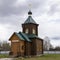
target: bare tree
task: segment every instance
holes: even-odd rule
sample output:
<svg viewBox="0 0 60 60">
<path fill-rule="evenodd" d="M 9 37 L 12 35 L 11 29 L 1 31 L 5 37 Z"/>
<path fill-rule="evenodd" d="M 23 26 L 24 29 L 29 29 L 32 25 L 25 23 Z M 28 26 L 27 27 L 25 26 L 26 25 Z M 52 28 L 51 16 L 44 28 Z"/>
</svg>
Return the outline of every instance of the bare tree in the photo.
<svg viewBox="0 0 60 60">
<path fill-rule="evenodd" d="M 44 40 L 44 50 L 49 50 L 50 48 L 54 48 L 53 47 L 50 42 L 50 39 L 47 37 L 45 37 Z"/>
<path fill-rule="evenodd" d="M 2 44 L 2 50 L 5 51 L 9 51 L 10 49 L 10 47 L 9 42 L 8 44 L 5 40 Z"/>
</svg>

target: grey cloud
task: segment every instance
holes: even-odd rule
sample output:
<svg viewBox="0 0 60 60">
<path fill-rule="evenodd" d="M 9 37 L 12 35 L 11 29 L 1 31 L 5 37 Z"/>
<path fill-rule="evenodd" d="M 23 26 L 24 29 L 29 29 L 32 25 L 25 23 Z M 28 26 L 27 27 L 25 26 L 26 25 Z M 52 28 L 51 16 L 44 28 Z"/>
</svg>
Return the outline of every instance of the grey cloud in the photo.
<svg viewBox="0 0 60 60">
<path fill-rule="evenodd" d="M 56 19 L 55 19 L 52 20 L 52 19 L 48 22 L 60 23 L 60 19 L 58 18 Z"/>
<path fill-rule="evenodd" d="M 15 14 L 15 15 L 17 14 L 21 14 L 25 11 L 26 7 L 25 9 L 25 4 L 20 6 L 21 7 L 17 7 L 13 5 L 15 4 L 17 0 L 2 0 L 2 4 L 0 6 L 0 16 L 7 16 Z"/>
<path fill-rule="evenodd" d="M 39 11 L 41 13 L 39 14 L 43 13 L 44 9 L 44 7 L 46 3 L 47 0 L 32 0 L 34 1 L 30 0 L 26 0 L 26 3 L 25 4 L 21 3 L 24 4 L 17 7 L 13 5 L 18 1 L 16 0 L 1 0 L 2 2 L 2 4 L 0 6 L 0 16 L 4 16 L 15 15 L 22 15 L 23 14 L 24 16 L 25 12 L 30 8 L 27 7 L 30 2 L 32 5 L 32 11 L 35 11 L 35 13 L 33 13 L 38 15 L 39 13 L 36 11 Z M 39 8 L 40 8 L 40 9 L 39 10 Z"/>
<path fill-rule="evenodd" d="M 23 5 L 19 5 L 18 7 L 13 5 L 17 2 L 17 0 L 0 0 L 0 3 L 2 1 L 2 4 L 0 5 L 0 22 L 1 24 L 12 24 L 12 25 L 16 25 L 24 21 L 24 20 L 26 20 L 26 19 L 23 19 L 25 14 L 26 15 L 27 13 L 26 13 L 29 8 L 27 7 L 30 2 L 32 4 L 32 11 L 34 15 L 40 15 L 42 13 L 42 10 L 44 10 L 44 5 L 46 3 L 46 0 L 34 0 L 32 1 L 32 0 L 26 0 L 26 3 L 24 4 L 22 3 Z M 12 15 L 16 15 L 16 16 L 12 16 Z M 22 16 L 22 18 L 20 16 Z M 17 16 L 17 18 L 16 17 Z M 37 11 L 38 11 L 38 12 Z M 11 17 L 12 16 L 12 17 Z M 19 16 L 19 17 L 18 16 Z M 19 19 L 18 19 L 19 18 Z"/>
<path fill-rule="evenodd" d="M 53 37 L 50 39 L 59 40 L 60 40 L 60 37 L 55 36 L 57 37 Z"/>
<path fill-rule="evenodd" d="M 48 1 L 46 0 L 27 0 L 27 3 L 30 4 L 31 2 L 32 8 L 36 8 L 39 7 L 44 6 L 44 4 Z"/>
<path fill-rule="evenodd" d="M 59 9 L 60 5 L 60 4 L 54 4 L 50 6 L 50 10 L 47 12 L 52 15 L 56 13 L 56 12 L 60 12 L 60 7 Z"/>
<path fill-rule="evenodd" d="M 24 5 L 23 2 L 18 6 L 13 5 L 15 4 L 17 0 L 0 0 L 0 23 L 2 26 L 3 28 L 6 24 L 9 26 L 5 27 L 7 31 L 4 31 L 4 29 L 2 30 L 4 34 L 6 38 L 4 39 L 8 39 L 8 36 L 10 37 L 10 35 L 15 31 L 19 31 L 17 30 L 21 31 L 22 29 L 21 24 L 26 20 L 28 16 L 26 16 L 29 9 L 28 4 L 30 4 L 31 2 L 32 6 L 31 9 L 34 16 L 33 20 L 34 18 L 34 21 L 36 16 L 36 19 L 37 23 L 41 24 L 39 26 L 39 36 L 43 37 L 45 36 L 49 36 L 49 37 L 53 39 L 51 40 L 55 39 L 53 40 L 58 39 L 60 39 L 59 36 L 60 34 L 60 29 L 59 28 L 60 24 L 57 23 L 58 21 L 60 23 L 60 19 L 58 18 L 55 19 L 57 20 L 52 20 L 50 18 L 49 19 L 50 15 L 48 17 L 48 15 L 49 14 L 50 14 L 53 16 L 54 19 L 54 16 L 52 15 L 56 12 L 59 12 L 59 8 L 56 7 L 59 6 L 54 4 L 52 5 L 48 5 L 48 1 L 51 1 L 49 0 L 25 0 L 25 1 Z M 8 35 L 7 36 L 6 35 L 4 32 L 7 32 Z M 50 21 L 47 22 L 47 19 L 51 20 Z M 57 22 L 55 23 L 57 24 L 50 23 L 53 22 Z M 50 13 L 47 14 L 48 10 L 50 11 L 48 12 Z M 50 7 L 50 9 L 46 8 L 49 7 Z M 2 36 L 1 36 L 3 40 L 4 35 L 3 38 Z M 45 16 L 46 14 L 47 16 L 46 15 L 46 19 Z M 58 36 L 58 37 L 56 36 L 57 34 Z M 42 18 L 37 18 L 40 17 Z"/>
<path fill-rule="evenodd" d="M 1 18 L 0 16 L 0 24 L 9 24 L 15 26 L 20 25 L 24 20 L 24 18 L 22 17 L 17 16 L 19 17 L 16 16 L 9 16 L 11 17 L 7 17 Z"/>
<path fill-rule="evenodd" d="M 55 21 L 56 23 L 60 23 L 60 19 L 56 19 Z"/>
<path fill-rule="evenodd" d="M 31 9 L 33 10 L 33 14 L 37 16 L 38 14 L 39 16 L 47 11 L 44 10 L 47 8 L 45 8 L 47 1 L 48 0 L 27 0 L 28 4 L 31 3 L 32 7 Z"/>
</svg>

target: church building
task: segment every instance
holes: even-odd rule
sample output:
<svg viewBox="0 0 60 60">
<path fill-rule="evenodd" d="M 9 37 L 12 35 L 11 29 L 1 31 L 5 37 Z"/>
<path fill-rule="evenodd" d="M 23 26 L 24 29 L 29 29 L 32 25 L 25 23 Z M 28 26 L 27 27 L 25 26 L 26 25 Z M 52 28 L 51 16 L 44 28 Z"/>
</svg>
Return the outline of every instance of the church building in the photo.
<svg viewBox="0 0 60 60">
<path fill-rule="evenodd" d="M 16 32 L 15 31 L 9 39 L 10 42 L 11 40 L 11 49 L 10 54 L 16 56 L 33 56 L 43 54 L 43 38 L 42 40 L 39 36 L 38 38 L 38 27 L 40 25 L 36 23 L 32 17 L 32 12 L 30 10 L 28 13 L 28 17 L 24 23 L 22 25 L 22 32 L 17 32 L 19 33 Z"/>
</svg>

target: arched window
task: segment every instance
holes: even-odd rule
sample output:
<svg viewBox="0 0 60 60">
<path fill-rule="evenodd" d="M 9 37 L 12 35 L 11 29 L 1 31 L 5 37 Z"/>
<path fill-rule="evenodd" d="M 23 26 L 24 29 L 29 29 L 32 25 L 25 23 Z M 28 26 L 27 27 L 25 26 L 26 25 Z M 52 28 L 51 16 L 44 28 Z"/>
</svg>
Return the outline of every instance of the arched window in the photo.
<svg viewBox="0 0 60 60">
<path fill-rule="evenodd" d="M 25 33 L 28 33 L 28 29 L 27 30 L 26 28 Z"/>
<path fill-rule="evenodd" d="M 25 48 L 24 44 L 23 46 L 22 44 L 22 50 L 26 49 Z"/>
<path fill-rule="evenodd" d="M 34 28 L 33 30 L 33 34 L 35 34 L 36 33 Z"/>
</svg>

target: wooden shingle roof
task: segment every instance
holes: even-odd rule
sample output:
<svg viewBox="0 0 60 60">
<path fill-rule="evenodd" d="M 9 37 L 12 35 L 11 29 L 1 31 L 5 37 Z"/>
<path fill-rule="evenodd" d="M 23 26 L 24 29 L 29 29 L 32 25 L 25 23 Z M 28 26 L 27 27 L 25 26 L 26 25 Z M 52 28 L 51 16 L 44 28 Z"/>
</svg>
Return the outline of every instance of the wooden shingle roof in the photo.
<svg viewBox="0 0 60 60">
<path fill-rule="evenodd" d="M 27 34 L 20 32 L 15 34 L 20 38 L 20 39 L 26 41 L 31 42 L 33 41 L 29 39 L 31 38 L 38 38 L 42 40 L 42 39 L 37 36 L 38 35 L 32 34 Z"/>
<path fill-rule="evenodd" d="M 37 24 L 33 19 L 31 16 L 28 16 L 27 20 L 23 23 L 25 24 L 30 23 Z"/>
</svg>

